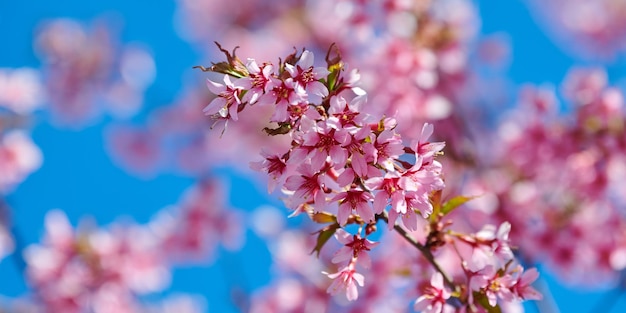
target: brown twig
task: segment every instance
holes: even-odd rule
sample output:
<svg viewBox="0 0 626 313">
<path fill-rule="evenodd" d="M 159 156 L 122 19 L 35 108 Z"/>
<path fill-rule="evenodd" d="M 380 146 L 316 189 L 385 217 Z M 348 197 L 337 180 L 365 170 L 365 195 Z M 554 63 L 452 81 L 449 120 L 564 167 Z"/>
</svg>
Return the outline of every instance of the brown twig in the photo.
<svg viewBox="0 0 626 313">
<path fill-rule="evenodd" d="M 454 290 L 456 286 L 434 259 L 432 252 L 425 246 L 421 244 L 413 238 L 411 236 L 404 228 L 397 224 L 394 224 L 394 230 L 398 233 L 407 241 L 413 246 L 419 250 L 422 254 L 435 269 L 437 271 L 442 274 L 444 280 L 447 286 Z M 389 224 L 388 216 L 386 212 L 383 213 L 376 216 Z"/>
</svg>

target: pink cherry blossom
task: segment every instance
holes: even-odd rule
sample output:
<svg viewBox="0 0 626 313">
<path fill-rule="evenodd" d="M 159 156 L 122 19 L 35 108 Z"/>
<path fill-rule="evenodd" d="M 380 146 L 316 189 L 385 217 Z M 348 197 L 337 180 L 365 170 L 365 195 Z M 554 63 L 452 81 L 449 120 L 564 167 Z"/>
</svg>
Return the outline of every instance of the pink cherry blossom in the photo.
<svg viewBox="0 0 626 313">
<path fill-rule="evenodd" d="M 23 115 L 31 113 L 43 105 L 44 91 L 39 72 L 33 69 L 27 68 L 6 69 L 0 68 L 0 107 L 4 107 L 18 114 Z"/>
<path fill-rule="evenodd" d="M 376 140 L 373 145 L 375 149 L 374 153 L 375 157 L 375 163 L 384 167 L 388 171 L 393 171 L 395 170 L 393 161 L 403 154 L 403 147 L 401 137 L 390 129 L 386 127 L 376 138 Z M 395 121 L 390 121 L 391 124 L 395 126 Z"/>
<path fill-rule="evenodd" d="M 354 264 L 351 263 L 347 266 L 339 270 L 337 273 L 331 274 L 326 273 L 327 276 L 334 280 L 328 288 L 328 292 L 331 294 L 335 294 L 345 290 L 346 294 L 346 298 L 350 301 L 358 300 L 358 293 L 357 284 L 362 287 L 364 284 L 364 276 L 356 272 L 354 268 Z"/>
<path fill-rule="evenodd" d="M 326 77 L 330 72 L 324 67 L 314 67 L 314 56 L 312 52 L 306 50 L 302 52 L 298 61 L 295 65 L 285 64 L 285 69 L 289 72 L 296 83 L 302 86 L 308 95 L 316 95 L 322 97 L 328 96 L 328 90 L 319 80 Z"/>
<path fill-rule="evenodd" d="M 111 125 L 105 134 L 108 142 L 107 147 L 114 162 L 118 163 L 121 167 L 131 172 L 145 177 L 149 177 L 155 174 L 158 169 L 162 166 L 163 158 L 159 136 L 150 129 L 143 128 L 124 125 Z"/>
<path fill-rule="evenodd" d="M 347 191 L 341 192 L 331 199 L 331 201 L 339 201 L 339 206 L 337 216 L 337 220 L 341 226 L 345 225 L 350 214 L 354 211 L 367 222 L 374 222 L 374 212 L 371 206 L 370 202 L 373 198 L 370 193 L 356 188 Z"/>
<path fill-rule="evenodd" d="M 414 310 L 426 313 L 439 313 L 444 312 L 444 307 L 447 306 L 446 302 L 450 297 L 450 291 L 444 286 L 442 273 L 435 272 L 431 278 L 430 285 L 425 287 L 421 296 L 414 302 Z"/>
<path fill-rule="evenodd" d="M 41 166 L 43 159 L 42 154 L 38 147 L 33 143 L 31 138 L 21 130 L 13 130 L 3 134 L 0 132 L 0 170 L 3 174 L 0 177 L 0 194 L 5 194 L 13 190 L 17 184 L 21 183 L 29 175 Z"/>
<path fill-rule="evenodd" d="M 285 159 L 277 154 L 271 154 L 262 150 L 261 154 L 264 158 L 264 160 L 250 163 L 251 168 L 258 171 L 264 171 L 270 176 L 270 180 L 268 182 L 268 192 L 272 192 L 277 185 L 283 185 L 287 176 L 288 172 L 287 163 Z"/>
<path fill-rule="evenodd" d="M 243 243 L 243 232 L 240 213 L 236 210 L 227 207 L 223 200 L 225 192 L 223 186 L 217 181 L 213 179 L 205 179 L 187 190 L 177 205 L 161 212 L 153 221 L 153 227 L 158 230 L 163 249 L 167 250 L 172 261 L 183 263 L 205 262 L 212 259 L 219 244 L 230 250 L 238 250 Z"/>
<path fill-rule="evenodd" d="M 492 225 L 487 225 L 481 230 L 475 236 L 478 247 L 474 250 L 474 254 L 473 258 L 491 259 L 491 255 L 485 255 L 485 253 L 495 254 L 501 262 L 505 262 L 509 260 L 513 259 L 514 255 L 510 247 L 509 233 L 511 229 L 511 224 L 507 222 L 503 222 L 497 229 Z M 477 256 L 482 254 L 482 256 Z"/>
<path fill-rule="evenodd" d="M 353 235 L 347 232 L 342 229 L 338 229 L 335 233 L 335 237 L 340 243 L 344 245 L 341 249 L 336 252 L 332 259 L 332 263 L 339 263 L 351 260 L 355 257 L 363 267 L 368 268 L 371 266 L 371 260 L 368 254 L 369 251 L 379 243 L 373 242 L 365 238 L 361 238 L 360 235 Z"/>
<path fill-rule="evenodd" d="M 541 293 L 534 289 L 531 285 L 537 279 L 539 275 L 538 271 L 534 267 L 522 273 L 515 283 L 512 288 L 513 291 L 516 296 L 522 299 L 529 300 L 542 300 L 543 297 Z M 519 268 L 520 272 L 522 271 L 521 265 Z"/>
<path fill-rule="evenodd" d="M 248 90 L 241 100 L 244 102 L 248 102 L 252 105 L 258 101 L 261 106 L 267 101 L 260 100 L 260 98 L 274 88 L 275 81 L 272 77 L 274 68 L 272 64 L 265 63 L 259 66 L 254 59 L 249 59 L 246 65 L 250 75 L 241 79 L 241 83 L 244 88 Z"/>
<path fill-rule="evenodd" d="M 49 104 L 47 108 L 51 111 L 55 122 L 62 126 L 81 127 L 93 122 L 104 113 L 109 113 L 116 117 L 128 117 L 137 113 L 141 106 L 145 89 L 151 84 L 156 74 L 155 63 L 150 53 L 135 45 L 118 45 L 109 25 L 103 21 L 90 27 L 71 19 L 55 19 L 42 24 L 35 43 L 36 51 L 43 64 L 42 75 Z"/>
<path fill-rule="evenodd" d="M 348 158 L 348 152 L 341 146 L 347 141 L 347 134 L 338 128 L 337 121 L 331 119 L 318 123 L 314 127 L 314 131 L 308 131 L 302 135 L 302 141 L 301 146 L 294 150 L 291 161 L 298 162 L 306 158 L 310 158 L 312 168 L 319 171 L 327 161 L 330 161 L 335 168 L 342 168 L 345 164 Z"/>
<path fill-rule="evenodd" d="M 109 230 L 100 229 L 83 232 L 75 232 L 64 213 L 60 211 L 51 211 L 46 216 L 46 236 L 42 243 L 29 246 L 25 252 L 28 278 L 38 297 L 49 311 L 80 312 L 88 311 L 105 312 L 112 310 L 119 312 L 135 312 L 137 304 L 135 294 L 143 294 L 163 290 L 169 283 L 169 271 L 164 263 L 163 252 L 159 248 L 157 237 L 149 229 L 138 226 L 114 226 Z"/>
<path fill-rule="evenodd" d="M 237 81 L 233 82 L 228 74 L 223 76 L 224 84 L 219 84 L 207 79 L 207 86 L 217 97 L 210 102 L 203 110 L 205 115 L 216 116 L 220 118 L 232 119 L 236 121 L 238 118 L 238 113 L 239 107 L 242 103 L 241 98 L 241 94 L 243 90 L 243 86 L 235 85 L 235 83 L 239 84 Z"/>
<path fill-rule="evenodd" d="M 324 191 L 325 174 L 314 171 L 311 165 L 305 163 L 298 167 L 296 175 L 289 176 L 286 180 L 284 186 L 287 190 L 294 191 L 294 198 L 298 200 L 292 204 L 296 206 L 291 208 L 297 211 L 293 213 L 299 212 L 302 205 L 311 201 L 315 210 L 320 212 L 326 205 L 326 199 Z"/>
</svg>

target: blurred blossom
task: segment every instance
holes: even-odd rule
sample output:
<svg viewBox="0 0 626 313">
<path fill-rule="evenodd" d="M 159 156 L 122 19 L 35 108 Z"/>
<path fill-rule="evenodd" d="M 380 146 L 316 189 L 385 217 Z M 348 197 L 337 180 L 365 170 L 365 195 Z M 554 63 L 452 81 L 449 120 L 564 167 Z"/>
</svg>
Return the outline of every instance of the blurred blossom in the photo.
<svg viewBox="0 0 626 313">
<path fill-rule="evenodd" d="M 14 69 L 0 68 L 0 107 L 4 107 L 10 111 L 20 115 L 24 115 L 29 114 L 42 106 L 44 98 L 44 93 L 39 72 L 37 70 L 28 68 L 18 68 Z"/>
<path fill-rule="evenodd" d="M 566 44 L 563 50 L 574 51 L 586 58 L 612 60 L 626 48 L 626 3 L 621 0 L 558 0 L 550 1 L 526 0 L 532 10 L 557 38 L 561 43 Z"/>
<path fill-rule="evenodd" d="M 153 82 L 156 72 L 155 65 L 152 56 L 144 49 L 136 45 L 120 46 L 105 23 L 100 23 L 91 28 L 87 28 L 76 21 L 68 19 L 56 19 L 42 24 L 35 43 L 38 54 L 42 61 L 44 78 L 52 115 L 59 124 L 67 126 L 78 127 L 91 123 L 103 113 L 108 112 L 116 116 L 128 117 L 137 113 L 143 101 L 143 92 Z"/>
<path fill-rule="evenodd" d="M 154 176 L 161 165 L 162 167 L 163 158 L 158 135 L 153 133 L 148 129 L 123 125 L 111 125 L 105 133 L 107 145 L 107 149 L 113 160 L 122 168 L 130 172 L 141 176 L 148 177 Z"/>
<path fill-rule="evenodd" d="M 273 0 L 269 1 L 252 0 L 248 0 L 237 2 L 202 0 L 179 0 L 176 15 L 176 26 L 183 38 L 188 38 L 195 41 L 205 42 L 214 40 L 213 36 L 220 33 L 225 34 L 235 26 L 243 26 L 243 28 L 256 29 L 263 27 L 267 22 L 271 23 L 274 21 L 273 16 L 280 16 L 285 13 L 291 11 L 293 8 L 304 5 L 304 0 L 289 0 L 285 1 Z"/>
<path fill-rule="evenodd" d="M 244 237 L 243 220 L 241 213 L 227 206 L 225 199 L 227 195 L 219 181 L 207 178 L 186 191 L 178 204 L 165 210 L 157 215 L 151 225 L 151 229 L 161 238 L 163 251 L 168 251 L 167 255 L 169 260 L 182 263 L 193 262 L 207 262 L 214 259 L 218 244 L 232 251 L 239 250 L 243 244 Z"/>
<path fill-rule="evenodd" d="M 512 57 L 511 38 L 505 33 L 495 33 L 481 38 L 476 52 L 480 61 L 492 66 L 507 67 L 512 61 Z"/>
<path fill-rule="evenodd" d="M 143 48 L 130 46 L 123 53 L 121 57 L 120 72 L 124 81 L 133 87 L 140 89 L 145 89 L 151 85 L 155 78 L 156 74 L 156 67 L 153 59 L 150 53 L 149 53 Z"/>
<path fill-rule="evenodd" d="M 266 238 L 271 238 L 277 236 L 280 232 L 284 230 L 284 224 L 286 223 L 285 216 L 282 210 L 268 205 L 257 207 L 255 210 L 249 217 L 252 229 L 261 237 Z"/>
<path fill-rule="evenodd" d="M 623 155 L 626 151 L 626 139 L 623 135 L 626 123 L 622 91 L 608 85 L 606 73 L 600 69 L 573 68 L 567 76 L 561 89 L 572 117 L 558 115 L 559 103 L 555 88 L 526 86 L 520 94 L 518 112 L 504 120 L 494 141 L 498 142 L 497 157 L 492 159 L 492 171 L 479 173 L 480 178 L 472 183 L 474 188 L 490 191 L 498 210 L 491 212 L 497 220 L 509 220 L 512 225 L 511 236 L 520 246 L 519 254 L 529 262 L 545 262 L 570 282 L 589 284 L 617 283 L 617 272 L 621 270 L 626 224 L 623 214 L 623 192 L 617 191 L 624 186 L 626 178 L 615 174 L 625 167 Z M 596 229 L 604 229 L 600 235 Z"/>
<path fill-rule="evenodd" d="M 29 175 L 41 166 L 43 159 L 40 149 L 34 144 L 29 136 L 22 131 L 18 130 L 12 130 L 5 133 L 0 133 L 0 174 L 0 194 L 6 194 L 12 191 L 15 186 L 23 181 Z"/>
<path fill-rule="evenodd" d="M 270 150 L 289 145 L 288 138 L 271 137 L 258 130 L 272 126 L 259 117 L 270 116 L 271 112 L 267 106 L 255 106 L 251 108 L 252 114 L 242 115 L 238 123 L 230 125 L 228 131 L 222 133 L 217 130 L 212 130 L 212 123 L 201 114 L 202 110 L 210 101 L 209 96 L 203 96 L 199 89 L 182 93 L 173 104 L 150 112 L 145 124 L 137 126 L 110 125 L 107 133 L 108 151 L 114 160 L 130 173 L 147 176 L 165 172 L 174 172 L 196 177 L 202 177 L 212 169 L 221 167 L 230 166 L 250 174 L 249 163 L 258 160 L 257 156 L 261 149 L 260 145 Z"/>
<path fill-rule="evenodd" d="M 112 225 L 110 229 L 98 229 L 74 230 L 62 211 L 55 210 L 46 214 L 46 233 L 42 243 L 29 246 L 24 253 L 29 281 L 47 311 L 78 312 L 92 311 L 97 312 L 136 312 L 139 306 L 136 295 L 159 291 L 169 285 L 169 271 L 164 262 L 164 251 L 160 249 L 157 238 L 150 230 L 138 225 Z"/>
</svg>

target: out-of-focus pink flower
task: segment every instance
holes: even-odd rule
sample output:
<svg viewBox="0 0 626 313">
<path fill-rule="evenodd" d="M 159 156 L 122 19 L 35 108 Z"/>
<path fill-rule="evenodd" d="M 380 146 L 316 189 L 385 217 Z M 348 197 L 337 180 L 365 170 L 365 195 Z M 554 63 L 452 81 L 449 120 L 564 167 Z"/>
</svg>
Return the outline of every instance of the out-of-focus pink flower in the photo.
<svg viewBox="0 0 626 313">
<path fill-rule="evenodd" d="M 356 285 L 364 286 L 364 277 L 362 274 L 356 273 L 353 262 L 347 266 L 341 269 L 337 273 L 331 274 L 325 273 L 330 278 L 334 280 L 328 288 L 328 293 L 335 294 L 345 290 L 346 296 L 349 301 L 355 301 L 358 297 L 358 290 Z"/>
<path fill-rule="evenodd" d="M 431 277 L 430 285 L 425 287 L 421 296 L 414 302 L 414 309 L 417 311 L 427 313 L 439 313 L 444 312 L 444 307 L 447 306 L 446 300 L 450 298 L 450 291 L 444 286 L 442 273 L 436 272 Z"/>
<path fill-rule="evenodd" d="M 113 160 L 129 172 L 144 176 L 151 176 L 156 174 L 163 161 L 162 151 L 159 135 L 150 129 L 121 125 L 113 125 L 108 128 L 106 133 L 107 147 Z"/>
<path fill-rule="evenodd" d="M 205 179 L 197 185 L 190 188 L 176 206 L 160 213 L 153 222 L 153 228 L 157 229 L 161 239 L 162 249 L 168 251 L 170 259 L 181 263 L 206 261 L 212 258 L 215 251 L 220 244 L 231 250 L 235 250 L 241 247 L 244 237 L 242 225 L 242 218 L 236 210 L 227 207 L 224 202 L 225 192 L 220 183 L 211 179 Z"/>
<path fill-rule="evenodd" d="M 305 312 L 309 310 L 316 312 L 328 312 L 331 305 L 329 300 L 329 296 L 324 290 L 309 282 L 296 279 L 292 277 L 280 277 L 273 281 L 271 285 L 262 289 L 253 296 L 250 311 L 252 313 L 282 313 Z"/>
<path fill-rule="evenodd" d="M 28 114 L 41 107 L 44 99 L 44 93 L 42 84 L 40 79 L 40 75 L 36 70 L 27 68 L 7 69 L 0 68 L 0 107 L 4 107 L 11 111 L 21 115 Z"/>
<path fill-rule="evenodd" d="M 88 29 L 76 21 L 69 19 L 57 19 L 43 24 L 36 40 L 36 48 L 43 65 L 42 71 L 50 109 L 55 121 L 65 126 L 80 127 L 93 121 L 105 112 L 122 117 L 128 117 L 136 114 L 143 101 L 143 92 L 152 82 L 156 74 L 156 69 L 153 58 L 148 51 L 138 45 L 118 46 L 112 37 L 110 29 L 102 22 L 92 29 Z"/>
<path fill-rule="evenodd" d="M 559 0 L 547 2 L 532 0 L 528 0 L 529 5 L 532 10 L 547 27 L 556 38 L 558 43 L 564 44 L 564 48 L 568 51 L 574 52 L 581 56 L 594 59 L 612 60 L 626 48 L 626 43 L 624 39 L 626 34 L 626 4 L 619 0 L 599 0 L 595 1 L 577 0 Z"/>
<path fill-rule="evenodd" d="M 481 270 L 472 274 L 469 281 L 468 286 L 470 289 L 470 303 L 473 303 L 473 291 L 483 291 L 487 298 L 490 306 L 495 307 L 497 303 L 498 298 L 508 301 L 514 299 L 510 289 L 515 284 L 515 279 L 508 273 L 500 274 L 494 266 L 489 265 Z"/>
<path fill-rule="evenodd" d="M 29 281 L 46 309 L 51 312 L 136 312 L 138 303 L 134 295 L 160 291 L 169 284 L 169 271 L 164 262 L 163 251 L 158 244 L 158 238 L 151 230 L 138 226 L 114 226 L 109 230 L 91 230 L 75 232 L 62 211 L 51 211 L 46 216 L 46 234 L 42 243 L 29 246 L 24 253 Z"/>
<path fill-rule="evenodd" d="M 475 245 L 472 259 L 475 264 L 482 264 L 478 266 L 483 266 L 489 262 L 494 256 L 504 264 L 509 260 L 513 259 L 514 257 L 513 253 L 510 247 L 509 233 L 511 229 L 511 224 L 507 222 L 503 222 L 497 229 L 492 225 L 485 225 L 475 236 Z"/>
<path fill-rule="evenodd" d="M 0 174 L 0 194 L 5 194 L 11 191 L 15 186 L 23 181 L 29 175 L 41 166 L 43 157 L 40 150 L 24 132 L 17 130 L 13 130 L 6 133 L 0 133 Z"/>
</svg>

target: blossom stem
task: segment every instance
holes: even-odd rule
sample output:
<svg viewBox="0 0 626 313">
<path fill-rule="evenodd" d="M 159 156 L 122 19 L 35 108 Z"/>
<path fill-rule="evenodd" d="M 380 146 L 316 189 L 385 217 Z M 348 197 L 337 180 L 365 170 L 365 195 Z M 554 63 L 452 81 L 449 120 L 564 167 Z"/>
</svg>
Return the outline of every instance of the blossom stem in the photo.
<svg viewBox="0 0 626 313">
<path fill-rule="evenodd" d="M 400 234 L 403 238 L 422 253 L 422 254 L 435 269 L 437 271 L 442 274 L 445 284 L 453 290 L 456 290 L 455 285 L 435 260 L 433 255 L 431 251 L 425 246 L 421 244 L 413 238 L 410 235 L 405 229 L 398 224 L 394 224 L 394 230 Z M 383 211 L 383 213 L 376 215 L 377 219 L 381 219 L 388 224 L 389 222 L 388 216 L 386 211 Z"/>
</svg>

